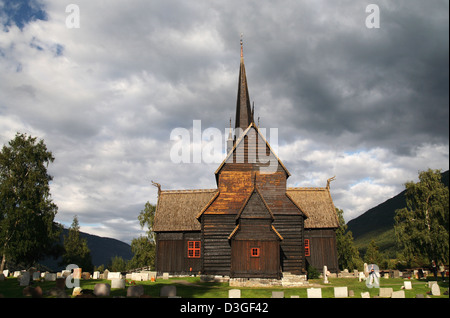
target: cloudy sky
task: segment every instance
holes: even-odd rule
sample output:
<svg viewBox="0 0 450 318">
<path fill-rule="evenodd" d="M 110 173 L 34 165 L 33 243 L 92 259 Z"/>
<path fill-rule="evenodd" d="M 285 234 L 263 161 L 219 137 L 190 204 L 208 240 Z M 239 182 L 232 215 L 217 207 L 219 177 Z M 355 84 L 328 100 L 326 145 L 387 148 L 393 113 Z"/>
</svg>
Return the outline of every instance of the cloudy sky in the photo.
<svg viewBox="0 0 450 318">
<path fill-rule="evenodd" d="M 260 117 L 260 127 L 278 128 L 279 156 L 291 174 L 288 186 L 325 186 L 328 178 L 336 176 L 330 187 L 335 205 L 343 210 L 346 222 L 402 191 L 406 181 L 417 180 L 417 172 L 429 168 L 447 170 L 449 165 L 449 2 L 445 0 L 414 1 L 410 0 L 219 1 L 209 0 L 184 1 L 154 0 L 0 0 L 0 145 L 6 144 L 18 132 L 26 133 L 44 140 L 56 159 L 49 169 L 54 178 L 51 187 L 52 198 L 60 209 L 55 220 L 69 226 L 77 214 L 83 232 L 115 238 L 128 242 L 142 234 L 137 217 L 146 202 L 156 203 L 157 191 L 150 180 L 160 183 L 163 189 L 216 188 L 214 173 L 219 163 L 176 163 L 171 160 L 170 151 L 176 142 L 169 138 L 175 128 L 193 129 L 193 120 L 201 120 L 202 131 L 211 126 L 224 131 L 235 111 L 239 67 L 240 35 L 244 34 L 244 55 L 251 102 L 255 102 L 255 117 Z M 379 28 L 370 28 L 375 12 L 365 10 L 371 2 L 379 7 Z"/>
</svg>

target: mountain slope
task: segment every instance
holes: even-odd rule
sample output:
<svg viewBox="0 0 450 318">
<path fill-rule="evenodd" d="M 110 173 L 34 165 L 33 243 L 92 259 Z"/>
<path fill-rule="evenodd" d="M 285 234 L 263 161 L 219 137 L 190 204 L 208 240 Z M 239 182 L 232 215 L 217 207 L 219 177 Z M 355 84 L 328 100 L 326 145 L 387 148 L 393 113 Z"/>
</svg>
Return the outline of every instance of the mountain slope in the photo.
<svg viewBox="0 0 450 318">
<path fill-rule="evenodd" d="M 356 218 L 348 222 L 348 230 L 352 232 L 355 244 L 361 252 L 365 252 L 366 249 L 371 240 L 373 239 L 381 252 L 395 252 L 395 246 L 394 224 L 395 210 L 406 207 L 406 200 L 405 196 L 406 190 L 404 191 L 373 208 Z M 447 170 L 441 174 L 444 185 L 448 187 L 449 183 L 449 171 Z"/>
<path fill-rule="evenodd" d="M 82 232 L 80 232 L 80 237 L 86 239 L 89 250 L 90 249 L 93 265 L 96 266 L 104 265 L 106 266 L 110 263 L 112 258 L 116 256 L 122 257 L 125 260 L 130 260 L 133 256 L 130 245 L 116 239 L 97 236 Z M 60 262 L 62 258 L 54 259 L 50 257 L 38 262 L 41 264 L 55 271 L 65 269 L 66 264 L 63 266 L 58 266 L 58 262 Z M 63 245 L 63 237 L 68 235 L 68 229 L 63 229 L 60 238 L 61 245 Z"/>
</svg>

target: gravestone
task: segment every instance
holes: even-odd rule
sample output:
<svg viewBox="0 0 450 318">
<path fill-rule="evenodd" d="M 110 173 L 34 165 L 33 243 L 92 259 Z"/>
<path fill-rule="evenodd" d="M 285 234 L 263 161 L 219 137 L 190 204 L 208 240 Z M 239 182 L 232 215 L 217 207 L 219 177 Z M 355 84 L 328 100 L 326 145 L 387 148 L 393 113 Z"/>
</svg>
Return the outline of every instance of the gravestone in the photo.
<svg viewBox="0 0 450 318">
<path fill-rule="evenodd" d="M 20 276 L 21 272 L 19 271 L 15 271 L 13 275 L 13 277 L 18 278 L 16 277 Z"/>
<path fill-rule="evenodd" d="M 379 295 L 381 297 L 385 297 L 390 298 L 392 296 L 393 288 L 380 288 Z"/>
<path fill-rule="evenodd" d="M 111 281 L 111 288 L 125 289 L 125 279 L 119 278 L 112 278 Z"/>
<path fill-rule="evenodd" d="M 100 275 L 100 272 L 99 271 L 95 271 L 93 274 L 93 279 L 99 279 Z"/>
<path fill-rule="evenodd" d="M 33 278 L 33 281 L 39 280 L 40 278 L 40 272 L 34 272 L 33 275 L 32 280 Z"/>
<path fill-rule="evenodd" d="M 25 271 L 21 274 L 19 282 L 20 286 L 28 286 L 30 282 L 30 273 L 26 271 Z"/>
<path fill-rule="evenodd" d="M 141 285 L 137 285 L 135 286 L 131 286 L 127 288 L 127 297 L 139 297 L 143 295 L 144 295 L 144 287 Z"/>
<path fill-rule="evenodd" d="M 102 275 L 104 276 L 99 278 L 103 279 L 108 279 L 109 274 L 109 270 L 107 269 L 105 269 Z"/>
<path fill-rule="evenodd" d="M 73 289 L 72 296 L 78 296 L 82 294 L 82 288 L 80 287 L 76 287 Z"/>
<path fill-rule="evenodd" d="M 176 295 L 176 286 L 170 285 L 164 285 L 160 290 L 160 297 L 175 297 Z"/>
<path fill-rule="evenodd" d="M 416 297 L 414 298 L 425 298 L 423 294 L 416 294 Z"/>
<path fill-rule="evenodd" d="M 412 285 L 411 281 L 405 281 L 404 284 L 405 289 L 409 290 L 412 289 Z"/>
<path fill-rule="evenodd" d="M 228 298 L 241 298 L 241 290 L 237 289 L 230 289 L 228 293 Z"/>
<path fill-rule="evenodd" d="M 328 284 L 328 280 L 327 276 L 328 270 L 326 264 L 323 268 L 323 282 L 324 284 Z"/>
<path fill-rule="evenodd" d="M 398 291 L 392 292 L 391 298 L 405 298 L 405 291 L 403 290 Z"/>
<path fill-rule="evenodd" d="M 428 288 L 432 288 L 433 283 L 434 284 L 437 284 L 437 281 L 428 281 Z"/>
<path fill-rule="evenodd" d="M 0 275 L 0 281 L 4 281 L 5 280 L 5 276 L 2 272 Z"/>
<path fill-rule="evenodd" d="M 348 297 L 348 291 L 347 287 L 334 287 L 334 297 L 337 298 L 344 298 Z"/>
<path fill-rule="evenodd" d="M 321 288 L 308 288 L 307 291 L 307 298 L 322 298 L 322 292 Z"/>
<path fill-rule="evenodd" d="M 169 279 L 169 274 L 170 273 L 166 272 L 164 273 L 163 274 L 163 279 L 166 279 L 164 280 Z"/>
<path fill-rule="evenodd" d="M 121 273 L 119 272 L 109 272 L 108 274 L 108 278 L 109 280 L 114 279 L 121 279 L 122 277 Z"/>
<path fill-rule="evenodd" d="M 9 275 L 9 270 L 3 270 L 3 273 L 6 279 Z"/>
<path fill-rule="evenodd" d="M 74 268 L 73 271 L 73 279 L 79 279 L 80 281 L 82 273 L 82 269 L 80 268 Z"/>
<path fill-rule="evenodd" d="M 364 278 L 365 280 L 365 277 L 364 272 L 359 272 L 359 274 L 358 279 L 360 283 Z"/>
<path fill-rule="evenodd" d="M 56 273 L 45 273 L 44 279 L 46 280 L 44 281 L 56 281 L 57 276 Z"/>
<path fill-rule="evenodd" d="M 94 286 L 94 292 L 93 290 L 94 295 L 99 296 L 109 296 L 110 294 L 111 287 L 109 284 L 105 283 L 99 283 Z"/>
<path fill-rule="evenodd" d="M 431 292 L 433 296 L 439 296 L 441 295 L 439 286 L 436 282 L 436 284 L 432 284 L 431 288 Z"/>
<path fill-rule="evenodd" d="M 368 292 L 361 292 L 361 298 L 370 298 L 370 293 Z"/>
<path fill-rule="evenodd" d="M 284 298 L 284 292 L 282 291 L 272 291 L 272 297 L 270 298 Z"/>
</svg>

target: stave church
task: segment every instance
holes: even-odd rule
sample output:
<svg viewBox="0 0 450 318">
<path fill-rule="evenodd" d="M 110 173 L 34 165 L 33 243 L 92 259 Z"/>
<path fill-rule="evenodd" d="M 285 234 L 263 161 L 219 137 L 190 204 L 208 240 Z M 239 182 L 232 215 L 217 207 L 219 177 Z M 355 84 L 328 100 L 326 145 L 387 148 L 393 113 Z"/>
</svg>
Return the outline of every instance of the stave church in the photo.
<svg viewBox="0 0 450 318">
<path fill-rule="evenodd" d="M 292 175 L 274 152 L 254 121 L 249 95 L 241 39 L 240 64 L 238 82 L 234 136 L 230 135 L 227 144 L 227 155 L 215 172 L 217 189 L 176 190 L 162 190 L 158 183 L 158 197 L 153 228 L 156 238 L 156 269 L 158 273 L 220 275 L 236 278 L 271 278 L 280 279 L 284 273 L 288 272 L 295 275 L 303 275 L 311 265 L 320 271 L 325 264 L 330 272 L 338 272 L 338 266 L 335 231 L 339 226 L 336 212 L 330 192 L 330 182 L 333 178 L 327 180 L 325 187 L 297 188 L 287 188 L 287 179 Z"/>
</svg>

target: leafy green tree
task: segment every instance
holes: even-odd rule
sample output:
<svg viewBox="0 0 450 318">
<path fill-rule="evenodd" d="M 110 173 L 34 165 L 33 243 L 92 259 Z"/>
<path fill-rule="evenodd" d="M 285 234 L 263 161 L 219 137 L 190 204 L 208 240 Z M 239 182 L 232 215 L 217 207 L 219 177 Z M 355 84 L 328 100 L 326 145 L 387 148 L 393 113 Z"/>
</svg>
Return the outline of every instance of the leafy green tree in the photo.
<svg viewBox="0 0 450 318">
<path fill-rule="evenodd" d="M 119 256 L 116 256 L 111 259 L 111 266 L 109 267 L 112 272 L 123 272 L 127 270 L 127 261 L 123 259 L 123 258 Z"/>
<path fill-rule="evenodd" d="M 429 264 L 434 259 L 437 264 L 440 260 L 447 264 L 449 260 L 449 193 L 448 188 L 442 183 L 440 170 L 435 170 L 429 169 L 426 171 L 419 172 L 419 181 L 415 183 L 411 181 L 405 184 L 406 190 L 406 199 L 407 207 L 402 209 L 396 210 L 395 223 L 394 227 L 398 243 L 403 250 L 403 255 L 409 262 L 419 258 L 423 258 L 427 259 Z"/>
<path fill-rule="evenodd" d="M 48 165 L 54 161 L 53 155 L 47 148 L 43 140 L 38 141 L 33 137 L 17 133 L 14 139 L 10 141 L 8 145 L 4 145 L 0 153 L 0 251 L 2 255 L 0 270 L 3 270 L 7 259 L 12 262 L 19 263 L 29 266 L 45 256 L 54 252 L 59 240 L 60 227 L 53 221 L 57 211 L 57 206 L 52 202 L 49 184 L 52 178 L 47 171 Z"/>
<path fill-rule="evenodd" d="M 351 231 L 348 231 L 348 227 L 345 223 L 343 215 L 343 210 L 336 208 L 337 216 L 338 214 L 339 227 L 336 231 L 336 237 L 338 257 L 338 263 L 341 270 L 346 268 L 350 270 L 350 271 L 362 266 L 362 262 L 360 258 L 358 250 L 354 244 L 354 240 Z"/>
<path fill-rule="evenodd" d="M 156 206 L 148 202 L 146 202 L 144 209 L 140 213 L 138 217 L 139 223 L 140 221 L 141 228 L 148 227 L 147 235 L 152 242 L 156 242 L 155 234 L 153 231 L 154 220 L 156 208 Z"/>
<path fill-rule="evenodd" d="M 131 247 L 134 254 L 133 258 L 130 260 L 129 267 L 132 268 L 137 268 L 141 267 L 150 266 L 154 268 L 155 264 L 156 242 L 155 233 L 153 232 L 153 228 L 156 206 L 148 202 L 145 205 L 144 210 L 141 210 L 138 219 L 142 228 L 147 227 L 147 236 L 141 236 L 138 238 L 132 240 Z"/>
<path fill-rule="evenodd" d="M 154 269 L 155 265 L 155 255 L 156 247 L 154 243 L 146 236 L 140 236 L 140 237 L 132 240 L 131 247 L 132 253 L 134 254 L 133 258 L 129 261 L 129 268 L 131 269 L 149 266 Z"/>
<path fill-rule="evenodd" d="M 93 271 L 93 266 L 90 251 L 87 244 L 87 240 L 80 237 L 79 224 L 77 216 L 74 216 L 72 224 L 70 228 L 67 236 L 64 236 L 64 244 L 65 252 L 62 257 L 62 261 L 61 265 L 75 264 L 80 267 L 85 271 Z"/>
<path fill-rule="evenodd" d="M 383 260 L 383 259 L 379 251 L 379 248 L 376 244 L 374 240 L 371 240 L 371 241 L 367 249 L 366 253 L 364 257 L 364 261 L 369 264 L 376 264 L 380 265 Z"/>
</svg>

